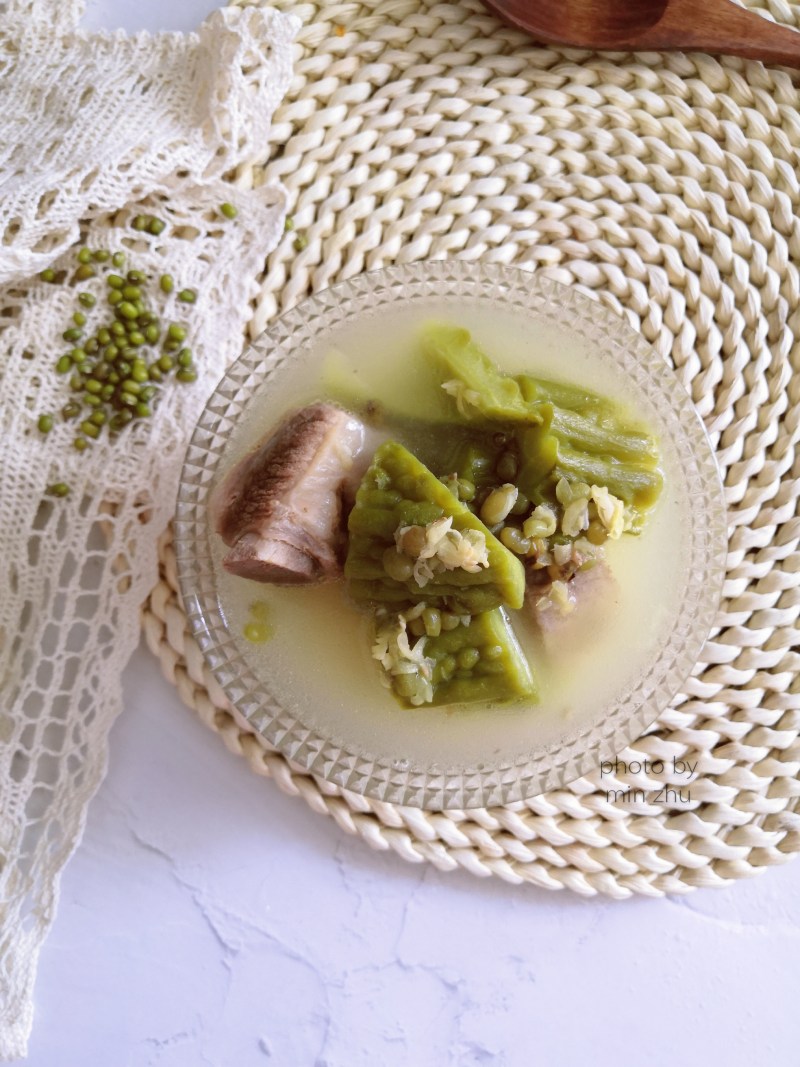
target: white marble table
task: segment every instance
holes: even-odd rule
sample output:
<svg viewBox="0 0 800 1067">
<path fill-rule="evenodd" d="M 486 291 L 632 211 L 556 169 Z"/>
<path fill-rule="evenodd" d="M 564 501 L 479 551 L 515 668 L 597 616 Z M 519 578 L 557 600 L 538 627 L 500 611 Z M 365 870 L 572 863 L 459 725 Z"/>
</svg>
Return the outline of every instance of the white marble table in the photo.
<svg viewBox="0 0 800 1067">
<path fill-rule="evenodd" d="M 86 836 L 64 875 L 58 917 L 42 954 L 29 1067 L 472 1067 L 529 1067 L 624 1063 L 785 1067 L 798 1063 L 800 1020 L 797 1004 L 800 943 L 800 864 L 796 861 L 749 881 L 672 900 L 587 900 L 409 864 L 391 854 L 377 853 L 254 774 L 182 705 L 148 652 L 140 649 L 126 674 L 126 709 L 112 732 L 109 774 L 90 810 Z"/>
<path fill-rule="evenodd" d="M 64 873 L 58 915 L 40 960 L 29 1067 L 453 1067 L 573 1067 L 621 1063 L 787 1067 L 799 1061 L 800 864 L 796 861 L 730 888 L 666 901 L 582 899 L 407 864 L 392 854 L 375 853 L 250 771 L 184 708 L 150 656 L 140 649 L 126 674 L 126 707 L 112 734 L 109 775 L 90 809 L 85 839 Z M 89 26 L 191 30 L 215 5 L 208 0 L 105 0 L 89 7 Z"/>
</svg>

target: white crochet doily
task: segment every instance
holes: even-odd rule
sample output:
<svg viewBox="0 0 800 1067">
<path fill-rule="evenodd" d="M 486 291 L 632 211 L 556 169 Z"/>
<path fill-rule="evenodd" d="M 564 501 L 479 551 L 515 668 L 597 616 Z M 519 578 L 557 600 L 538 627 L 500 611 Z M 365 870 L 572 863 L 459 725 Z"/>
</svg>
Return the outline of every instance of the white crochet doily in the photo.
<svg viewBox="0 0 800 1067">
<path fill-rule="evenodd" d="M 220 176 L 264 151 L 274 109 L 289 84 L 295 20 L 267 10 L 219 11 L 195 35 L 89 35 L 76 29 L 81 7 L 75 0 L 13 0 L 0 7 L 0 551 L 0 680 L 0 1059 L 23 1055 L 32 1017 L 32 988 L 39 948 L 55 912 L 59 873 L 80 837 L 87 804 L 105 769 L 107 732 L 121 704 L 121 673 L 137 642 L 139 608 L 157 577 L 157 539 L 172 514 L 182 453 L 199 411 L 227 364 L 239 354 L 266 257 L 283 231 L 286 193 L 273 179 L 255 189 L 237 189 Z M 126 266 L 148 274 L 148 302 L 164 322 L 184 323 L 198 373 L 195 383 L 166 382 L 153 415 L 128 426 L 115 440 L 105 432 L 83 453 L 73 448 L 77 425 L 58 414 L 71 397 L 67 375 L 56 374 L 55 361 L 75 344 L 61 337 L 78 308 L 77 289 L 98 299 L 87 312 L 87 332 L 109 321 L 107 263 L 95 262 L 96 275 L 76 283 L 76 240 L 91 249 L 125 253 Z M 131 223 L 139 213 L 157 216 L 164 226 L 160 234 L 138 231 Z M 162 274 L 172 274 L 177 284 L 169 296 L 158 285 Z M 39 279 L 36 272 L 50 267 L 63 285 Z M 47 489 L 59 483 L 70 487 L 69 496 L 53 496 Z M 181 288 L 197 291 L 191 306 L 177 298 Z M 226 201 L 239 210 L 232 220 L 219 211 Z M 38 420 L 49 413 L 55 425 L 44 434 Z"/>
<path fill-rule="evenodd" d="M 800 299 L 800 95 L 797 74 L 752 62 L 693 54 L 597 54 L 539 47 L 489 16 L 479 1 L 383 0 L 294 4 L 277 1 L 303 18 L 293 84 L 273 120 L 276 149 L 262 167 L 239 169 L 241 182 L 284 181 L 295 226 L 269 258 L 250 331 L 255 337 L 276 313 L 335 281 L 388 264 L 452 256 L 516 265 L 589 290 L 632 323 L 675 368 L 705 421 L 725 480 L 731 522 L 727 579 L 716 630 L 684 691 L 621 761 L 689 761 L 693 774 L 599 773 L 512 807 L 433 813 L 372 802 L 300 772 L 238 725 L 187 632 L 177 594 L 169 539 L 161 545 L 162 575 L 143 612 L 144 633 L 183 698 L 250 766 L 375 848 L 392 849 L 405 859 L 581 894 L 658 895 L 729 883 L 786 860 L 800 849 L 800 698 L 798 640 L 800 597 L 798 414 Z M 800 27 L 800 6 L 777 2 L 754 4 L 764 14 Z M 690 799 L 656 799 L 666 786 Z M 641 788 L 647 799 L 608 795 Z"/>
</svg>

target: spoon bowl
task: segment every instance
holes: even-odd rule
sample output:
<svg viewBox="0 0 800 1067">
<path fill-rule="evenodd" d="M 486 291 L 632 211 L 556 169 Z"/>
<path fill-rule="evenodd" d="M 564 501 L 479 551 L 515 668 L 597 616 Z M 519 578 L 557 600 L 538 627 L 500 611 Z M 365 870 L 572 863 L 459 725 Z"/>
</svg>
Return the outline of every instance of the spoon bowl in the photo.
<svg viewBox="0 0 800 1067">
<path fill-rule="evenodd" d="M 600 50 L 687 50 L 729 54 L 781 65 L 800 67 L 800 33 L 772 22 L 727 0 L 705 0 L 701 5 L 695 0 L 484 0 L 485 6 L 507 23 L 544 42 Z"/>
</svg>

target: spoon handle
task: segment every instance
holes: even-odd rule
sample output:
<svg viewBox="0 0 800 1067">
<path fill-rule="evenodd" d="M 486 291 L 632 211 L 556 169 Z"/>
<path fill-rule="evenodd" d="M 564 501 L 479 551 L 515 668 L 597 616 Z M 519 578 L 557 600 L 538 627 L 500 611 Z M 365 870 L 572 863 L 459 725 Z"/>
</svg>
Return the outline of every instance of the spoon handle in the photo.
<svg viewBox="0 0 800 1067">
<path fill-rule="evenodd" d="M 772 22 L 727 0 L 572 0 L 500 0 L 483 0 L 485 6 L 507 23 L 528 32 L 538 41 L 604 50 L 658 51 L 679 50 L 728 54 L 791 67 L 800 67 L 800 33 Z"/>
<path fill-rule="evenodd" d="M 785 66 L 800 67 L 800 33 L 772 22 L 727 0 L 670 0 L 664 16 L 642 36 L 647 38 L 646 48 L 679 48 L 684 51 L 701 51 L 728 54 Z"/>
</svg>

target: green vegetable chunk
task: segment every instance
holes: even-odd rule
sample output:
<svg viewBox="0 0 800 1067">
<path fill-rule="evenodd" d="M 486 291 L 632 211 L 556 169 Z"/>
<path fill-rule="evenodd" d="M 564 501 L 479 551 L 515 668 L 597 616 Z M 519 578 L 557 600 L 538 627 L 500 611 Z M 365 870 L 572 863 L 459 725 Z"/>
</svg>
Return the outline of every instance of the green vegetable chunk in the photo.
<svg viewBox="0 0 800 1067">
<path fill-rule="evenodd" d="M 611 401 L 580 386 L 562 382 L 555 382 L 525 374 L 514 376 L 527 403 L 547 403 L 564 410 L 600 419 L 615 417 L 616 407 Z"/>
<path fill-rule="evenodd" d="M 357 602 L 376 604 L 405 604 L 425 601 L 430 607 L 444 607 L 473 615 L 503 605 L 516 609 L 522 606 L 525 587 L 524 570 L 519 560 L 500 543 L 480 520 L 426 467 L 399 443 L 389 440 L 379 447 L 358 491 L 348 524 L 350 536 L 345 572 L 352 595 Z M 407 555 L 397 551 L 395 534 L 402 527 L 425 527 L 441 518 L 451 518 L 455 538 L 473 531 L 472 537 L 485 546 L 488 566 L 440 568 L 429 578 L 411 573 L 415 563 L 432 563 L 412 551 Z M 391 565 L 394 556 L 397 564 L 407 563 L 405 577 L 402 567 Z"/>
<path fill-rule="evenodd" d="M 479 426 L 504 424 L 514 435 L 519 453 L 519 468 L 515 481 L 522 493 L 534 502 L 553 502 L 555 486 L 560 479 L 603 486 L 640 514 L 654 505 L 663 486 L 657 443 L 651 435 L 627 423 L 622 412 L 611 402 L 579 386 L 553 382 L 526 375 L 513 376 L 502 373 L 471 338 L 469 332 L 450 325 L 434 323 L 424 328 L 423 343 L 428 358 L 438 365 L 442 374 L 454 376 L 442 383 L 461 413 Z"/>
<path fill-rule="evenodd" d="M 496 703 L 525 698 L 536 701 L 537 689 L 530 667 L 514 634 L 505 611 L 500 608 L 471 617 L 469 623 L 424 639 L 422 669 L 425 674 L 429 673 L 433 696 L 421 706 L 475 703 Z M 417 688 L 415 676 L 399 673 L 391 676 L 391 687 L 396 697 L 404 704 L 420 706 L 418 700 L 412 700 L 411 695 Z"/>
<path fill-rule="evenodd" d="M 603 457 L 577 452 L 559 442 L 557 459 L 554 474 L 554 481 L 564 476 L 571 483 L 581 482 L 607 487 L 611 493 L 636 509 L 640 513 L 650 508 L 656 503 L 663 485 L 663 477 L 660 471 L 652 466 L 622 462 L 612 457 Z"/>
<path fill-rule="evenodd" d="M 433 705 L 457 703 L 506 701 L 522 697 L 536 698 L 537 690 L 531 669 L 514 634 L 506 614 L 501 608 L 473 616 L 469 624 L 427 639 L 424 652 L 436 662 L 433 673 L 434 692 Z M 455 670 L 449 677 L 452 658 L 457 662 Z"/>
<path fill-rule="evenodd" d="M 483 440 L 473 437 L 467 438 L 457 437 L 453 447 L 445 453 L 444 469 L 456 472 L 457 476 L 471 481 L 475 486 L 480 486 L 486 481 L 491 479 L 492 472 L 498 456 L 498 450 Z"/>
<path fill-rule="evenodd" d="M 422 345 L 427 358 L 438 364 L 444 375 L 443 388 L 453 397 L 460 412 L 466 419 L 479 418 L 526 424 L 540 424 L 542 418 L 537 406 L 528 402 L 516 380 L 501 373 L 471 337 L 469 331 L 447 324 L 429 323 L 422 334 Z"/>
</svg>

